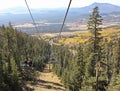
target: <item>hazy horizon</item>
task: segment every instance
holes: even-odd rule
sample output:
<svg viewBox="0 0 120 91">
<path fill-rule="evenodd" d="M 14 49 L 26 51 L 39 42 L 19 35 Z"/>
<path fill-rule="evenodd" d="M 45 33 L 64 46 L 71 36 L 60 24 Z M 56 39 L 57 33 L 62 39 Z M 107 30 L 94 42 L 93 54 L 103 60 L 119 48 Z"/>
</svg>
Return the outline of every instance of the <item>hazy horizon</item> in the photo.
<svg viewBox="0 0 120 91">
<path fill-rule="evenodd" d="M 46 8 L 48 9 L 55 8 L 66 8 L 69 2 L 69 0 L 36 0 L 36 2 L 33 0 L 27 0 L 28 3 L 30 8 L 35 9 L 39 9 L 37 8 L 41 9 L 39 8 L 43 9 L 47 9 Z M 71 8 L 75 8 L 79 7 L 77 8 L 87 6 L 91 4 L 96 2 L 97 3 L 106 3 L 113 4 L 119 6 L 120 6 L 120 0 L 100 0 L 102 1 L 98 0 L 88 0 L 83 2 L 82 0 L 73 0 L 71 6 Z M 21 7 L 22 7 L 26 8 L 25 1 L 23 0 L 11 0 L 13 1 L 7 0 L 0 0 L 1 1 L 1 5 L 0 12 L 10 8 Z"/>
</svg>

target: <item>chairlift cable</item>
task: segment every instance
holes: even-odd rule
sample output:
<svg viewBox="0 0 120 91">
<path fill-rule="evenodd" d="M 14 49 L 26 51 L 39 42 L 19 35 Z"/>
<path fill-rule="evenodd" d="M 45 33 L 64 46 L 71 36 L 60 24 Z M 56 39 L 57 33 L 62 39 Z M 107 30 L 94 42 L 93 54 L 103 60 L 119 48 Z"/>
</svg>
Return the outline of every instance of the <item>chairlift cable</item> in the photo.
<svg viewBox="0 0 120 91">
<path fill-rule="evenodd" d="M 34 25 L 36 30 L 38 33 L 39 35 L 39 29 L 38 31 L 37 25 L 33 16 L 31 11 L 27 2 L 27 0 L 25 0 L 25 3 L 26 5 L 30 15 L 33 22 L 33 26 Z M 38 37 L 41 39 L 42 39 L 40 36 Z"/>
<path fill-rule="evenodd" d="M 69 9 L 71 5 L 72 0 L 69 1 L 71 2 L 69 2 L 67 10 L 62 24 L 59 35 L 59 38 L 61 38 L 61 34 L 63 30 L 64 25 L 68 14 Z"/>
</svg>

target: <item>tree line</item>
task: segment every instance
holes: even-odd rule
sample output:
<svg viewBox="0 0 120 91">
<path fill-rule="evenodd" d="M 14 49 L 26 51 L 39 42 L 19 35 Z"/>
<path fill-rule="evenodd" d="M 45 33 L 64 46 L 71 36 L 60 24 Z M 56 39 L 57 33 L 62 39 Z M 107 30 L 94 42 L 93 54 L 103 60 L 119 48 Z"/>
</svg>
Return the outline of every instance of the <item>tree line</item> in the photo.
<svg viewBox="0 0 120 91">
<path fill-rule="evenodd" d="M 107 38 L 102 36 L 101 34 L 102 28 L 101 29 L 102 21 L 103 20 L 99 12 L 98 6 L 93 9 L 93 11 L 90 16 L 87 26 L 90 33 L 89 39 L 86 43 L 82 44 L 81 43 L 78 47 L 74 47 L 70 49 L 68 46 L 60 45 L 62 46 L 53 46 L 52 54 L 51 54 L 55 62 L 53 65 L 53 69 L 54 73 L 58 75 L 61 79 L 64 84 L 67 91 L 119 91 L 120 89 L 120 45 L 120 32 L 117 33 L 110 36 L 111 40 L 109 42 Z M 72 50 L 76 52 L 74 52 L 70 51 Z"/>
<path fill-rule="evenodd" d="M 35 69 L 39 70 L 43 70 L 44 67 L 46 62 L 47 62 L 49 53 L 49 43 L 44 41 L 44 40 L 33 37 L 25 33 L 18 31 L 17 30 L 13 28 L 11 24 L 8 25 L 10 26 L 0 26 L 0 91 L 21 91 L 23 86 L 24 86 L 23 81 L 24 80 L 30 80 L 33 72 L 28 72 L 31 71 L 27 68 L 23 68 L 23 64 L 25 61 L 29 61 L 31 60 L 33 64 L 32 64 L 34 68 Z"/>
<path fill-rule="evenodd" d="M 88 24 L 88 29 L 91 35 L 89 36 L 89 40 L 83 44 L 81 44 L 78 46 L 72 46 L 72 47 L 61 45 L 57 45 L 53 44 L 52 47 L 47 41 L 46 43 L 43 39 L 39 39 L 35 37 L 29 35 L 16 30 L 9 23 L 9 26 L 5 27 L 4 25 L 0 27 L 0 91 L 22 91 L 22 87 L 24 86 L 23 81 L 32 79 L 32 75 L 34 78 L 34 74 L 30 74 L 34 73 L 34 69 L 42 71 L 43 70 L 45 65 L 48 61 L 52 61 L 53 65 L 53 69 L 54 73 L 58 75 L 64 84 L 66 91 L 115 91 L 120 90 L 120 36 L 120 32 L 116 33 L 117 34 L 110 35 L 111 40 L 109 42 L 107 38 L 102 36 L 100 31 L 102 31 L 101 24 L 102 26 L 102 18 L 100 14 L 99 13 L 98 7 L 95 7 L 92 12 L 89 19 Z M 32 65 L 33 69 L 32 72 L 31 72 L 31 68 L 27 67 L 23 67 L 22 65 L 25 61 L 29 61 L 31 60 L 33 64 Z"/>
</svg>

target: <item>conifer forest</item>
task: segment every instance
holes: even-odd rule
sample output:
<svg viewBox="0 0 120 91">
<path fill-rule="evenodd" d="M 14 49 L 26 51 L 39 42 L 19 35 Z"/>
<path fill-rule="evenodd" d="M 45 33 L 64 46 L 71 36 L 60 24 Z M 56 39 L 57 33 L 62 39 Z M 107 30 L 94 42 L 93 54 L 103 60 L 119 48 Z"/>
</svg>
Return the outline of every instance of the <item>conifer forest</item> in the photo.
<svg viewBox="0 0 120 91">
<path fill-rule="evenodd" d="M 40 37 L 39 38 L 20 31 L 19 31 L 11 25 L 11 23 L 7 26 L 4 25 L 0 26 L 0 91 L 35 91 L 33 90 L 25 90 L 26 86 L 26 81 L 30 81 L 34 83 L 36 80 L 37 75 L 38 75 L 36 71 L 41 72 L 45 71 L 46 64 L 48 64 L 52 66 L 53 67 L 49 70 L 53 72 L 53 74 L 58 76 L 65 89 L 66 90 L 54 90 L 57 91 L 120 91 L 120 30 L 118 29 L 117 28 L 118 31 L 114 33 L 108 34 L 103 33 L 103 27 L 102 29 L 103 21 L 103 16 L 100 14 L 98 6 L 94 7 L 94 8 L 89 16 L 89 20 L 88 20 L 86 25 L 88 30 L 88 37 L 86 34 L 86 39 L 82 38 L 84 39 L 79 40 L 79 41 L 83 40 L 84 41 L 76 44 L 76 45 L 60 43 L 59 41 L 62 40 L 62 37 L 48 40 L 46 40 Z M 37 91 L 41 91 L 43 90 L 39 90 Z M 53 90 L 49 90 L 47 91 L 51 91 Z M 52 41 L 52 43 L 49 42 Z M 108 31 L 110 30 L 105 30 Z"/>
</svg>

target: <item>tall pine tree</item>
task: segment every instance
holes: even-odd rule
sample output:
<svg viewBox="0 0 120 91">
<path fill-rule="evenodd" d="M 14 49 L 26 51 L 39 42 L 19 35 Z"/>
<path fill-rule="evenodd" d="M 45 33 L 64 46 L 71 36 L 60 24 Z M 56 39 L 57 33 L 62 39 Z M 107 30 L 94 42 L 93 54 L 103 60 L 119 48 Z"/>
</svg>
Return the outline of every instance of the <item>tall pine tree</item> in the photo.
<svg viewBox="0 0 120 91">
<path fill-rule="evenodd" d="M 100 43 L 101 39 L 101 35 L 100 31 L 102 30 L 100 26 L 101 24 L 102 26 L 102 17 L 100 16 L 98 7 L 96 6 L 93 10 L 92 14 L 90 16 L 88 23 L 88 30 L 89 30 L 91 34 L 90 39 L 90 45 L 91 51 L 93 55 L 93 58 L 91 62 L 93 63 L 91 63 L 93 67 L 92 69 L 93 75 L 94 76 L 96 77 L 96 91 L 98 91 L 98 80 L 100 68 L 100 57 L 101 53 L 100 55 L 101 51 Z"/>
</svg>

